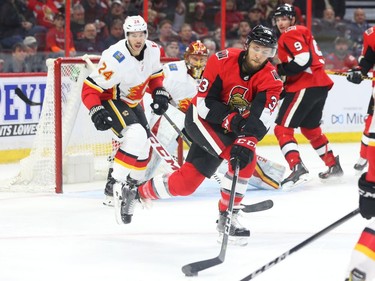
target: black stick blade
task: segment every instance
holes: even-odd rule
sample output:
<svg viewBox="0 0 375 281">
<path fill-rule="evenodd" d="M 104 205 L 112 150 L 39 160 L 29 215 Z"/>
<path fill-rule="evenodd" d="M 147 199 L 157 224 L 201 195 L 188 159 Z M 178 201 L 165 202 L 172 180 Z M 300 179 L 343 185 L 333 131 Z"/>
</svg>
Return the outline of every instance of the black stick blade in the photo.
<svg viewBox="0 0 375 281">
<path fill-rule="evenodd" d="M 263 211 L 270 209 L 273 207 L 273 201 L 269 199 L 269 200 L 262 201 L 257 203 L 248 205 L 242 204 L 242 206 L 241 210 L 246 213 L 256 212 Z"/>
<path fill-rule="evenodd" d="M 206 269 L 217 265 L 222 263 L 224 261 L 219 258 L 220 257 L 215 257 L 215 258 L 204 260 L 188 264 L 183 266 L 182 268 L 182 272 L 187 276 L 197 276 L 199 271 L 205 270 Z"/>
<path fill-rule="evenodd" d="M 15 94 L 23 101 L 27 104 L 31 106 L 39 105 L 43 105 L 42 104 L 41 102 L 36 102 L 32 101 L 24 94 L 20 88 L 16 88 L 15 90 Z"/>
</svg>

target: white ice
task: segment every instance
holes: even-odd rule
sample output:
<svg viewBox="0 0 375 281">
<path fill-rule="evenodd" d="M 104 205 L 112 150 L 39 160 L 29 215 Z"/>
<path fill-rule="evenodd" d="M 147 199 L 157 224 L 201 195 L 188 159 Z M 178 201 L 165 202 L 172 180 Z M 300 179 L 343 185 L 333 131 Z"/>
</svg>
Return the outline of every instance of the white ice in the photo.
<svg viewBox="0 0 375 281">
<path fill-rule="evenodd" d="M 182 265 L 201 260 L 216 257 L 220 251 L 215 224 L 219 194 L 218 183 L 209 179 L 190 197 L 154 201 L 151 210 L 136 208 L 132 224 L 117 226 L 113 208 L 102 206 L 103 182 L 64 186 L 64 194 L 19 192 L 11 192 L 0 189 L 0 281 L 65 281 L 69 280 L 178 281 L 218 280 L 233 281 L 243 278 L 357 208 L 358 204 L 357 185 L 358 175 L 354 174 L 353 166 L 358 157 L 359 144 L 341 144 L 333 143 L 332 148 L 339 156 L 345 174 L 341 183 L 323 185 L 316 174 L 326 168 L 310 146 L 300 145 L 302 157 L 313 179 L 303 187 L 290 191 L 248 190 L 244 203 L 254 203 L 267 199 L 274 200 L 274 206 L 271 210 L 255 213 L 243 214 L 241 222 L 252 231 L 249 243 L 246 247 L 229 246 L 224 263 L 203 271 L 196 277 L 185 277 L 181 270 Z M 261 281 L 343 281 L 352 250 L 363 228 L 369 222 L 358 215 L 322 237 L 299 250 L 254 279 Z M 257 149 L 260 155 L 287 166 L 277 146 L 261 146 Z M 17 174 L 17 164 L 0 165 L 0 180 Z"/>
</svg>

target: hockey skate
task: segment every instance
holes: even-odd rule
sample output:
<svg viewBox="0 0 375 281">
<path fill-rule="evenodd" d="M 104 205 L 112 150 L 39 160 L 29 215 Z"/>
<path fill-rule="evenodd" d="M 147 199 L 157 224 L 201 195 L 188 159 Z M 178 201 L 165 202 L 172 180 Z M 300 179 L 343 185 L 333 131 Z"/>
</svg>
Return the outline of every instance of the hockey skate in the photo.
<svg viewBox="0 0 375 281">
<path fill-rule="evenodd" d="M 327 171 L 319 173 L 319 176 L 322 181 L 326 182 L 330 181 L 334 181 L 339 180 L 337 179 L 343 176 L 343 174 L 344 174 L 339 161 L 339 156 L 337 156 L 335 157 L 336 163 L 335 165 L 329 167 Z"/>
<path fill-rule="evenodd" d="M 131 223 L 134 211 L 136 204 L 140 202 L 140 197 L 138 192 L 138 188 L 141 184 L 137 181 L 133 179 L 128 176 L 126 183 L 122 183 L 116 182 L 113 187 L 114 195 L 114 202 L 116 219 L 118 224 L 127 224 Z"/>
<path fill-rule="evenodd" d="M 302 162 L 300 162 L 293 167 L 292 172 L 290 175 L 281 182 L 281 188 L 287 190 L 293 188 L 302 184 L 310 180 L 309 173 L 309 172 Z"/>
<path fill-rule="evenodd" d="M 241 225 L 238 220 L 239 214 L 239 209 L 234 209 L 232 215 L 228 241 L 231 244 L 235 245 L 244 246 L 248 244 L 248 239 L 250 236 L 250 231 Z M 227 212 L 220 212 L 219 217 L 217 221 L 217 226 L 216 228 L 219 233 L 218 242 L 221 243 L 223 238 L 225 226 L 225 224 L 227 217 Z"/>
<path fill-rule="evenodd" d="M 365 159 L 361 157 L 360 157 L 357 162 L 354 166 L 354 170 L 355 170 L 357 175 L 361 174 L 366 167 L 368 163 L 369 162 Z"/>
<path fill-rule="evenodd" d="M 104 193 L 105 197 L 103 201 L 103 205 L 114 207 L 113 191 L 113 185 L 115 184 L 116 180 L 112 177 L 112 173 L 113 169 L 111 168 L 110 168 L 108 173 L 106 186 L 105 187 Z"/>
<path fill-rule="evenodd" d="M 345 279 L 345 281 L 366 281 L 366 275 L 365 273 L 361 271 L 356 268 L 354 268 L 350 273 L 350 274 L 349 278 Z"/>
</svg>

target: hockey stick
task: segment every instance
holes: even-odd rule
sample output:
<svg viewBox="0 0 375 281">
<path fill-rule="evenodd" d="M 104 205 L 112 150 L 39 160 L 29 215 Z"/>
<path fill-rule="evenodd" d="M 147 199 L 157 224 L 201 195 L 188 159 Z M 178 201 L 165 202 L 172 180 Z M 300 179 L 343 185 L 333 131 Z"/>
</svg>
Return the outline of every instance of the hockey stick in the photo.
<svg viewBox="0 0 375 281">
<path fill-rule="evenodd" d="M 177 133 L 181 138 L 188 146 L 189 147 L 191 147 L 191 143 L 189 139 L 186 136 L 178 127 L 167 114 L 166 112 L 162 114 L 169 123 L 175 130 Z M 219 176 L 215 173 L 213 174 L 213 178 L 217 181 L 220 186 L 221 184 L 221 180 Z"/>
<path fill-rule="evenodd" d="M 241 204 L 242 207 L 241 210 L 246 213 L 256 212 L 263 211 L 267 210 L 273 207 L 273 201 L 269 199 L 267 200 L 266 200 L 253 204 L 245 205 L 247 204 Z"/>
<path fill-rule="evenodd" d="M 229 204 L 226 216 L 226 220 L 224 229 L 224 233 L 220 252 L 218 256 L 214 258 L 200 261 L 188 264 L 183 266 L 182 270 L 185 276 L 197 276 L 199 272 L 206 269 L 220 264 L 224 262 L 227 248 L 231 223 L 233 209 L 235 196 L 235 191 L 238 179 L 239 171 L 239 161 L 237 157 L 236 161 L 230 195 Z"/>
<path fill-rule="evenodd" d="M 344 72 L 336 72 L 328 70 L 324 71 L 328 74 L 342 76 L 348 76 L 348 73 Z M 375 81 L 375 77 L 371 77 L 365 76 L 362 75 L 362 79 L 366 80 L 370 80 Z"/>
<path fill-rule="evenodd" d="M 325 228 L 302 242 L 281 255 L 276 258 L 270 262 L 266 264 L 249 275 L 240 280 L 240 281 L 244 281 L 251 280 L 257 276 L 264 272 L 273 266 L 285 259 L 289 256 L 315 240 L 342 224 L 348 220 L 352 218 L 359 213 L 359 208 L 358 208 L 343 217 Z"/>
<path fill-rule="evenodd" d="M 20 88 L 16 88 L 15 90 L 15 94 L 23 101 L 28 105 L 32 106 L 41 105 L 44 103 L 40 102 L 35 102 L 29 99 L 23 92 Z"/>
</svg>

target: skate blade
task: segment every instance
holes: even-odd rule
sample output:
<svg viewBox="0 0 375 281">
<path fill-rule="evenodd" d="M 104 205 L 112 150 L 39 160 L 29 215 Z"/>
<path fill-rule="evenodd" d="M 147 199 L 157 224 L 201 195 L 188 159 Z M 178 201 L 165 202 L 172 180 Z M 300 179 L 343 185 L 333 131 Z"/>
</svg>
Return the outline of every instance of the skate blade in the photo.
<svg viewBox="0 0 375 281">
<path fill-rule="evenodd" d="M 301 175 L 301 176 L 297 182 L 293 183 L 293 181 L 291 181 L 287 182 L 282 185 L 281 184 L 281 189 L 287 191 L 289 191 L 295 189 L 297 187 L 301 186 L 310 181 L 311 181 L 311 178 L 309 174 L 303 174 L 305 175 Z"/>
<path fill-rule="evenodd" d="M 247 245 L 248 243 L 249 237 L 241 237 L 229 236 L 228 239 L 228 245 L 238 246 L 242 246 L 242 247 Z M 221 233 L 220 233 L 217 239 L 217 241 L 220 245 L 222 242 L 223 238 L 223 234 Z"/>
<path fill-rule="evenodd" d="M 119 194 L 122 194 L 121 187 L 118 191 L 115 187 L 114 190 L 114 198 L 113 196 L 115 216 L 117 223 L 117 224 L 122 225 L 123 223 L 121 216 L 121 206 L 122 200 L 120 200 L 120 198 Z"/>
<path fill-rule="evenodd" d="M 111 196 L 106 195 L 105 198 L 104 197 L 102 204 L 103 202 L 103 205 L 110 207 L 114 207 L 114 198 L 115 197 Z"/>
<path fill-rule="evenodd" d="M 331 184 L 336 184 L 343 183 L 344 181 L 343 175 L 339 176 L 334 176 L 324 179 L 320 178 L 320 181 L 323 183 L 328 184 L 326 183 Z"/>
</svg>

